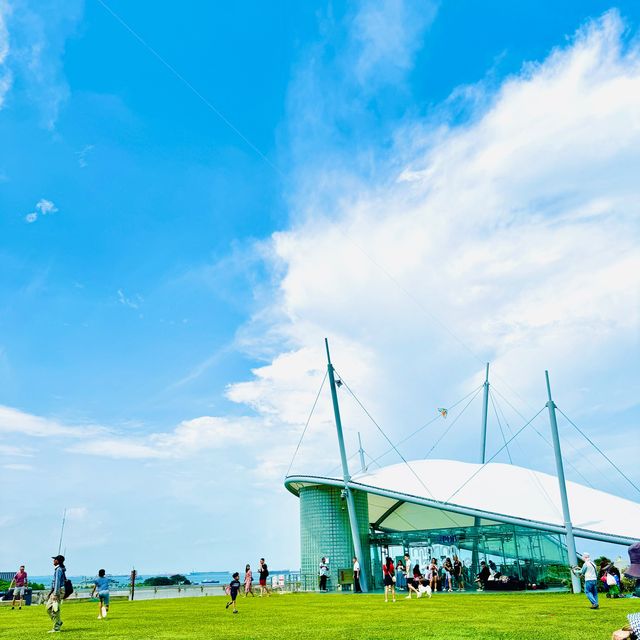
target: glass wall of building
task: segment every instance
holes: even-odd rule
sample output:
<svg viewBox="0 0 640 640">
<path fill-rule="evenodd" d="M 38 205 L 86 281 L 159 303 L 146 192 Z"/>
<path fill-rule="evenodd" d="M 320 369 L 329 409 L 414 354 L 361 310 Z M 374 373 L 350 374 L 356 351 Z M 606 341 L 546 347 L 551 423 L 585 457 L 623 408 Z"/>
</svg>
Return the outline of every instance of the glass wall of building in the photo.
<svg viewBox="0 0 640 640">
<path fill-rule="evenodd" d="M 412 565 L 418 564 L 425 574 L 432 558 L 436 559 L 440 568 L 446 559 L 457 555 L 463 563 L 464 584 L 467 590 L 479 588 L 475 580 L 481 569 L 481 561 L 485 562 L 493 575 L 489 589 L 527 588 L 532 589 L 562 587 L 569 579 L 568 559 L 564 540 L 558 535 L 524 527 L 495 523 L 483 520 L 479 526 L 437 529 L 402 531 L 371 531 L 370 536 L 371 553 L 375 584 L 378 589 L 382 585 L 381 559 L 389 555 L 395 559 L 409 553 Z"/>
<path fill-rule="evenodd" d="M 343 491 L 336 487 L 316 485 L 301 487 L 299 491 L 300 503 L 301 557 L 301 587 L 305 590 L 315 590 L 319 588 L 319 567 L 322 556 L 328 558 L 330 571 L 328 586 L 329 590 L 336 590 L 340 582 L 340 573 L 342 569 L 348 572 L 352 570 L 352 559 L 355 555 L 346 500 Z M 367 495 L 356 490 L 353 494 L 360 531 L 361 545 L 366 557 L 359 559 L 363 571 L 370 575 L 369 546 L 369 519 Z"/>
</svg>

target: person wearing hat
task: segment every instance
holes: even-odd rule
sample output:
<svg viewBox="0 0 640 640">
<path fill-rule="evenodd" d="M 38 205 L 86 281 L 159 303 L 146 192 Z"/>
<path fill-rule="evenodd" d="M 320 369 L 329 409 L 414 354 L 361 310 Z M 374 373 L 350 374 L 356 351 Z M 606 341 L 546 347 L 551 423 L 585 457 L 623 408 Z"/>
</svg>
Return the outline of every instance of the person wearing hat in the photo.
<svg viewBox="0 0 640 640">
<path fill-rule="evenodd" d="M 64 585 L 65 581 L 65 565 L 64 567 L 65 557 L 60 555 L 52 557 L 54 568 L 51 590 L 48 597 L 46 605 L 46 609 L 49 616 L 53 622 L 53 627 L 48 633 L 59 632 L 63 623 L 61 619 L 61 602 L 63 598 Z"/>
<path fill-rule="evenodd" d="M 632 545 L 628 548 L 628 552 L 630 561 L 630 565 L 625 572 L 625 576 L 632 579 L 635 579 L 635 587 L 633 595 L 640 598 L 640 542 Z"/>
<path fill-rule="evenodd" d="M 583 564 L 582 568 L 576 567 L 573 568 L 574 575 L 583 576 L 585 581 L 584 586 L 585 593 L 588 599 L 591 603 L 591 609 L 599 609 L 597 585 L 598 572 L 596 566 L 590 558 L 590 554 L 586 553 L 582 554 Z"/>
<path fill-rule="evenodd" d="M 630 561 L 630 565 L 625 572 L 626 577 L 636 580 L 634 595 L 636 597 L 640 597 L 640 543 L 635 543 L 628 548 L 628 552 Z M 632 613 L 627 615 L 628 623 L 624 627 L 613 632 L 612 640 L 635 640 L 640 637 L 640 612 L 636 613 Z"/>
</svg>

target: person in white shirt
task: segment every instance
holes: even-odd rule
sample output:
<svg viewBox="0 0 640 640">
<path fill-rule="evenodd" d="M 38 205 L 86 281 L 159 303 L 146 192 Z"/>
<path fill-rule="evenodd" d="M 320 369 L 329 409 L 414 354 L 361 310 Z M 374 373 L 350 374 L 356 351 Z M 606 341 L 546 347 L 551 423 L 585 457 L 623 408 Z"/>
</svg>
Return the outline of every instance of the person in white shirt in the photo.
<svg viewBox="0 0 640 640">
<path fill-rule="evenodd" d="M 597 582 L 597 570 L 595 565 L 587 552 L 582 555 L 583 563 L 584 561 L 582 568 L 576 567 L 573 568 L 573 572 L 577 575 L 584 576 L 585 584 L 585 593 L 588 599 L 591 603 L 591 609 L 599 609 L 598 599 Z"/>
<path fill-rule="evenodd" d="M 353 563 L 354 585 L 354 593 L 361 593 L 362 591 L 360 583 L 360 579 L 361 571 L 360 564 L 355 556 L 353 559 Z"/>
</svg>

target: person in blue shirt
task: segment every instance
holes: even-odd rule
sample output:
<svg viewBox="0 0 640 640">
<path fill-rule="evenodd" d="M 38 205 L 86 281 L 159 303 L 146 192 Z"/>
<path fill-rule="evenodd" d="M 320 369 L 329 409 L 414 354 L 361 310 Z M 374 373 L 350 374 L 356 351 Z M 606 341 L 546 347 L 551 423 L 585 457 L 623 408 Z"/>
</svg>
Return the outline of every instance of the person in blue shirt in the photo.
<svg viewBox="0 0 640 640">
<path fill-rule="evenodd" d="M 64 563 L 66 559 L 61 555 L 52 557 L 54 568 L 51 590 L 47 599 L 46 608 L 48 614 L 54 624 L 53 628 L 48 633 L 60 632 L 60 628 L 63 623 L 61 619 L 61 602 L 64 596 L 64 586 L 66 577 L 65 573 L 66 571 Z"/>
<path fill-rule="evenodd" d="M 236 599 L 240 588 L 239 573 L 235 572 L 232 576 L 232 580 L 229 585 L 229 594 L 231 599 L 226 605 L 227 610 L 233 603 L 233 613 L 235 614 L 239 613 L 236 607 Z"/>
<path fill-rule="evenodd" d="M 109 580 L 105 576 L 105 569 L 99 569 L 98 576 L 94 581 L 94 587 L 91 595 L 92 597 L 97 593 L 99 600 L 99 612 L 98 619 L 103 619 L 107 617 L 107 613 L 109 609 Z"/>
</svg>

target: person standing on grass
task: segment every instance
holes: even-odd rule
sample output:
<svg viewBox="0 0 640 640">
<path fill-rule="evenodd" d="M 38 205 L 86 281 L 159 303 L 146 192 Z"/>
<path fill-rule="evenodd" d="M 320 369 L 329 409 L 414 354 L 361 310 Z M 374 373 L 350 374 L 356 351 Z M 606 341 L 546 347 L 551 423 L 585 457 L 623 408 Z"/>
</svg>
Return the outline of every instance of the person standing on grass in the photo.
<svg viewBox="0 0 640 640">
<path fill-rule="evenodd" d="M 412 581 L 412 567 L 410 559 L 409 553 L 405 553 L 404 556 L 405 575 L 406 581 L 406 588 L 409 592 L 409 586 Z"/>
<path fill-rule="evenodd" d="M 236 605 L 236 601 L 239 589 L 240 589 L 239 572 L 232 573 L 232 580 L 228 586 L 231 600 L 227 603 L 225 608 L 228 609 L 230 605 L 233 605 L 233 613 L 237 615 L 238 611 Z"/>
<path fill-rule="evenodd" d="M 271 592 L 267 585 L 267 579 L 269 575 L 269 570 L 264 558 L 261 558 L 259 562 L 259 575 L 260 597 L 262 597 L 266 592 L 267 596 L 271 596 Z"/>
<path fill-rule="evenodd" d="M 409 568 L 404 565 L 403 559 L 399 559 L 396 564 L 396 583 L 395 585 L 397 589 L 404 590 L 407 582 L 406 577 L 405 569 L 408 573 Z"/>
<path fill-rule="evenodd" d="M 47 613 L 54 624 L 53 628 L 48 633 L 59 632 L 63 624 L 61 617 L 61 603 L 64 593 L 64 586 L 66 578 L 65 558 L 61 555 L 52 557 L 54 568 L 51 590 L 46 603 L 46 609 Z"/>
<path fill-rule="evenodd" d="M 427 576 L 433 594 L 438 590 L 439 577 L 439 571 L 437 561 L 438 559 L 432 558 L 429 568 Z"/>
<path fill-rule="evenodd" d="M 252 573 L 251 569 L 249 564 L 247 564 L 245 569 L 244 586 L 244 598 L 250 593 L 255 598 L 255 593 L 253 592 L 252 585 L 253 580 Z"/>
<path fill-rule="evenodd" d="M 574 573 L 579 576 L 584 576 L 585 584 L 585 593 L 591 604 L 591 609 L 599 609 L 597 585 L 597 576 L 598 572 L 596 567 L 587 552 L 582 555 L 583 563 L 582 568 L 576 567 L 572 568 Z"/>
<path fill-rule="evenodd" d="M 359 563 L 356 557 L 353 557 L 352 561 L 353 563 L 354 587 L 354 593 L 361 593 L 362 591 L 360 582 L 361 568 Z"/>
<path fill-rule="evenodd" d="M 392 602 L 396 602 L 395 593 L 395 585 L 396 579 L 393 559 L 391 557 L 387 557 L 384 565 L 383 566 L 383 581 L 385 589 L 384 593 L 385 595 L 385 602 L 388 602 L 388 596 L 390 592 L 392 596 Z"/>
<path fill-rule="evenodd" d="M 443 568 L 445 573 L 445 577 L 444 590 L 451 592 L 453 591 L 452 581 L 453 577 L 453 565 L 451 560 L 448 556 L 443 563 Z"/>
<path fill-rule="evenodd" d="M 15 609 L 16 599 L 19 603 L 19 610 L 21 610 L 24 599 L 25 588 L 27 587 L 27 574 L 24 565 L 21 565 L 10 584 L 9 589 L 13 586 L 13 597 L 11 609 Z"/>
<path fill-rule="evenodd" d="M 326 557 L 322 557 L 319 567 L 319 587 L 321 592 L 327 592 L 327 581 L 330 573 L 329 568 L 328 560 Z"/>
<path fill-rule="evenodd" d="M 455 580 L 458 591 L 464 591 L 465 589 L 464 585 L 463 568 L 462 563 L 457 555 L 453 555 L 453 576 Z"/>
<path fill-rule="evenodd" d="M 98 576 L 94 581 L 94 586 L 90 597 L 93 597 L 96 592 L 99 599 L 99 612 L 98 619 L 106 619 L 109 606 L 110 597 L 109 586 L 109 580 L 105 576 L 105 569 L 99 569 Z"/>
</svg>

